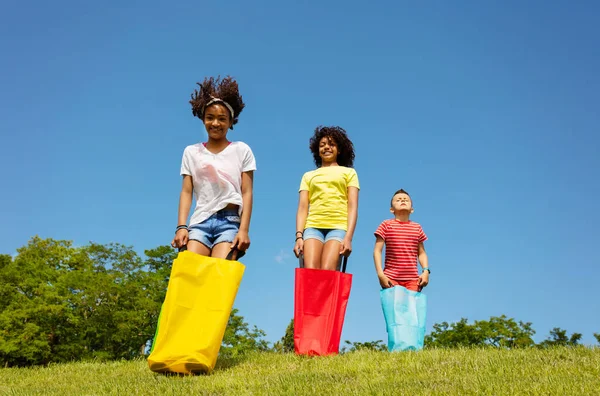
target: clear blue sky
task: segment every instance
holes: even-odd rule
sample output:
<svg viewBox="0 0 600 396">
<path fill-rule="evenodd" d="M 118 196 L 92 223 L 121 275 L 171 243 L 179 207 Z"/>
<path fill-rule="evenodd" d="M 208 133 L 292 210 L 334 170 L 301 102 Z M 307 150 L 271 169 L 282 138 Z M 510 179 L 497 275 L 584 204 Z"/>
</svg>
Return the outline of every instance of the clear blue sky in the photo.
<svg viewBox="0 0 600 396">
<path fill-rule="evenodd" d="M 556 326 L 584 334 L 583 342 L 594 343 L 592 332 L 600 332 L 598 231 L 600 184 L 600 34 L 598 2 L 492 1 L 371 2 L 317 1 L 293 5 L 279 1 L 145 2 L 13 1 L 4 2 L 0 16 L 0 186 L 0 252 L 12 254 L 33 236 L 72 240 L 76 244 L 120 242 L 142 251 L 170 242 L 176 225 L 181 156 L 185 146 L 206 139 L 202 123 L 191 115 L 188 96 L 205 76 L 230 74 L 237 79 L 247 106 L 230 138 L 248 143 L 256 155 L 255 204 L 251 227 L 252 248 L 243 260 L 248 267 L 235 304 L 248 321 L 267 331 L 270 342 L 281 337 L 293 313 L 294 237 L 298 186 L 303 172 L 314 168 L 307 142 L 317 124 L 344 126 L 356 147 L 356 167 L 361 183 L 358 224 L 349 268 L 354 280 L 342 339 L 357 341 L 387 339 L 372 260 L 373 230 L 388 216 L 390 194 L 401 187 L 411 192 L 416 210 L 412 219 L 421 223 L 430 240 L 426 243 L 432 271 L 429 295 L 428 330 L 435 322 L 484 319 L 502 314 L 533 323 L 539 342 Z"/>
</svg>

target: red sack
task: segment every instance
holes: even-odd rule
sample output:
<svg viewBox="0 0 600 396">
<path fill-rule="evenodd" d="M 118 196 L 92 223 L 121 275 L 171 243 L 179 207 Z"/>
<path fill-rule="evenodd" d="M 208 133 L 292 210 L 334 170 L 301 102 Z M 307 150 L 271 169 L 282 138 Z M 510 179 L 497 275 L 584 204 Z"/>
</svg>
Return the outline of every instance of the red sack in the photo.
<svg viewBox="0 0 600 396">
<path fill-rule="evenodd" d="M 347 261 L 346 256 L 344 259 L 343 272 L 326 270 L 295 268 L 294 341 L 295 353 L 305 355 L 316 355 L 320 356 L 339 353 L 339 346 L 346 309 L 350 293 L 353 275 L 344 273 Z"/>
</svg>

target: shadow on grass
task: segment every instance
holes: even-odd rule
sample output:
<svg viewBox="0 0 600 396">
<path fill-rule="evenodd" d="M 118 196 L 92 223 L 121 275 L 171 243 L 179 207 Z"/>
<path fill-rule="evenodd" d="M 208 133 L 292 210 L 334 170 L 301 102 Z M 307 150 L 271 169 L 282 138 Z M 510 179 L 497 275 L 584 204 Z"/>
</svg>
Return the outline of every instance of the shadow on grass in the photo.
<svg viewBox="0 0 600 396">
<path fill-rule="evenodd" d="M 185 364 L 185 368 L 188 373 L 181 373 L 171 372 L 166 365 L 164 367 L 160 367 L 156 363 L 152 369 L 155 374 L 168 377 L 183 377 L 192 375 L 193 376 L 207 376 L 219 371 L 226 370 L 236 366 L 247 360 L 247 355 L 239 355 L 235 357 L 219 357 L 214 369 L 210 371 L 207 366 L 201 363 L 190 362 Z"/>
<path fill-rule="evenodd" d="M 248 354 L 241 354 L 234 357 L 229 356 L 219 357 L 215 366 L 215 370 L 226 370 L 237 366 L 243 363 L 248 360 L 249 356 Z"/>
</svg>

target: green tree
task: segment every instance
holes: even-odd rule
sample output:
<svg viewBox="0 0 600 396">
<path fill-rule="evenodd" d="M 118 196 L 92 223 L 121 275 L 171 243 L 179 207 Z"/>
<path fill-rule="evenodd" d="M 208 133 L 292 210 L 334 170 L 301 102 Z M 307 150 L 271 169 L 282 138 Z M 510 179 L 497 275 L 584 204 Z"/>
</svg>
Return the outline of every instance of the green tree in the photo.
<svg viewBox="0 0 600 396">
<path fill-rule="evenodd" d="M 25 247 L 19 248 L 16 257 L 0 254 L 0 364 L 11 366 L 31 365 L 91 358 L 98 359 L 128 359 L 144 354 L 155 333 L 159 314 L 165 295 L 172 263 L 177 253 L 167 245 L 146 251 L 144 260 L 130 247 L 115 243 L 103 245 L 93 243 L 76 249 L 71 242 L 33 237 Z M 263 338 L 266 334 L 255 326 L 251 329 L 236 309 L 232 311 L 222 350 L 224 354 L 237 355 L 249 350 L 267 350 L 268 344 Z"/>
<path fill-rule="evenodd" d="M 98 245 L 93 243 L 81 249 L 87 260 L 82 259 L 83 269 L 74 273 L 75 277 L 69 285 L 71 289 L 76 288 L 74 295 L 76 299 L 75 309 L 84 325 L 81 329 L 82 341 L 86 348 L 85 357 L 110 359 L 123 358 L 128 359 L 138 355 L 149 338 L 148 327 L 154 326 L 149 321 L 148 316 L 153 316 L 160 307 L 148 306 L 148 295 L 141 282 L 145 278 L 143 261 L 132 248 L 119 244 Z"/>
<path fill-rule="evenodd" d="M 595 333 L 593 334 L 596 339 L 596 340 L 600 345 L 600 333 Z"/>
<path fill-rule="evenodd" d="M 143 347 L 152 336 L 166 285 L 163 266 L 157 264 L 161 255 L 150 252 L 148 263 L 144 263 L 131 248 L 118 244 L 101 245 L 93 244 L 79 248 L 73 248 L 71 242 L 33 237 L 25 247 L 18 249 L 18 253 L 14 260 L 4 254 L 0 259 L 0 292 L 2 309 L 0 315 L 0 362 L 6 365 L 21 365 L 40 364 L 86 358 L 131 358 L 143 351 Z M 154 274 L 151 269 L 158 269 Z"/>
<path fill-rule="evenodd" d="M 273 345 L 273 350 L 277 352 L 286 353 L 295 352 L 294 339 L 294 319 L 292 318 L 286 329 L 284 336 L 278 341 Z"/>
<path fill-rule="evenodd" d="M 74 250 L 69 241 L 43 240 L 36 236 L 29 241 L 28 245 L 18 249 L 16 258 L 8 260 L 4 255 L 0 267 L 0 293 L 2 293 L 2 310 L 0 314 L 0 362 L 4 365 L 22 365 L 46 363 L 54 359 L 67 359 L 78 351 L 57 348 L 63 341 L 76 337 L 77 318 L 73 315 L 68 293 L 64 293 L 60 286 L 64 280 L 64 276 L 73 266 Z"/>
<path fill-rule="evenodd" d="M 488 346 L 503 348 L 511 348 L 528 347 L 534 345 L 533 336 L 535 332 L 532 327 L 532 323 L 526 323 L 521 321 L 517 322 L 513 319 L 502 315 L 499 317 L 492 317 L 488 320 L 477 321 L 470 325 L 465 317 L 459 321 L 451 324 L 444 322 L 433 325 L 433 331 L 425 337 L 425 346 L 430 347 L 446 348 L 459 347 Z"/>
<path fill-rule="evenodd" d="M 540 347 L 561 346 L 578 346 L 579 342 L 583 335 L 579 333 L 574 333 L 569 337 L 566 330 L 556 327 L 551 330 L 548 338 L 539 344 Z"/>
<path fill-rule="evenodd" d="M 137 286 L 142 292 L 138 303 L 147 313 L 145 320 L 140 330 L 143 339 L 147 340 L 145 345 L 140 346 L 140 352 L 145 351 L 150 345 L 156 331 L 160 310 L 166 294 L 172 264 L 178 253 L 170 246 L 164 245 L 156 248 L 144 251 L 146 258 L 144 265 L 144 271 L 136 278 Z"/>
<path fill-rule="evenodd" d="M 384 344 L 383 340 L 370 341 L 366 342 L 352 342 L 346 339 L 345 344 L 341 351 L 342 353 L 358 351 L 362 350 L 385 351 L 387 350 L 387 346 Z"/>
<path fill-rule="evenodd" d="M 13 289 L 11 285 L 4 276 L 0 276 L 0 312 L 2 312 L 9 306 L 13 296 Z M 6 268 L 12 266 L 12 258 L 10 255 L 6 255 L 0 254 L 0 275 L 3 275 L 7 273 Z"/>
<path fill-rule="evenodd" d="M 474 323 L 480 334 L 485 335 L 485 343 L 491 346 L 505 348 L 529 347 L 535 344 L 532 337 L 535 333 L 530 322 L 517 322 L 512 318 L 507 318 L 504 314 L 499 317 L 492 317 L 487 321 L 481 321 Z"/>
<path fill-rule="evenodd" d="M 442 347 L 449 348 L 456 347 L 481 346 L 485 344 L 485 338 L 474 325 L 470 325 L 466 318 L 462 318 L 459 322 L 449 324 L 448 322 L 437 323 L 433 325 L 433 330 L 430 334 L 425 336 L 425 347 Z"/>
<path fill-rule="evenodd" d="M 220 356 L 233 357 L 252 351 L 266 351 L 270 348 L 267 341 L 262 339 L 267 334 L 256 326 L 251 329 L 248 324 L 244 321 L 244 317 L 238 314 L 238 309 L 234 308 L 231 313 L 223 339 L 222 345 L 220 351 Z"/>
</svg>

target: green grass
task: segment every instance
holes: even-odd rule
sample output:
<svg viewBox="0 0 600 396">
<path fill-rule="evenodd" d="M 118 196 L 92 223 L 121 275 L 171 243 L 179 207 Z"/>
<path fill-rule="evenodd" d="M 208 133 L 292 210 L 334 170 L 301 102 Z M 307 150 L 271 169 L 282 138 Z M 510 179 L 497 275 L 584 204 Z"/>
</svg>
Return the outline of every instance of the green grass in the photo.
<svg viewBox="0 0 600 396">
<path fill-rule="evenodd" d="M 427 350 L 416 353 L 395 353 L 363 351 L 322 358 L 305 358 L 290 354 L 256 353 L 239 359 L 219 361 L 212 375 L 188 376 L 166 376 L 149 372 L 146 361 L 112 362 L 82 362 L 67 364 L 54 364 L 47 367 L 0 369 L 0 394 L 18 395 L 55 394 L 97 395 L 104 394 L 122 395 L 141 394 L 145 395 L 198 394 L 306 394 L 311 395 L 338 394 L 473 395 L 595 395 L 600 394 L 600 348 L 570 348 L 513 350 L 481 349 Z"/>
</svg>

